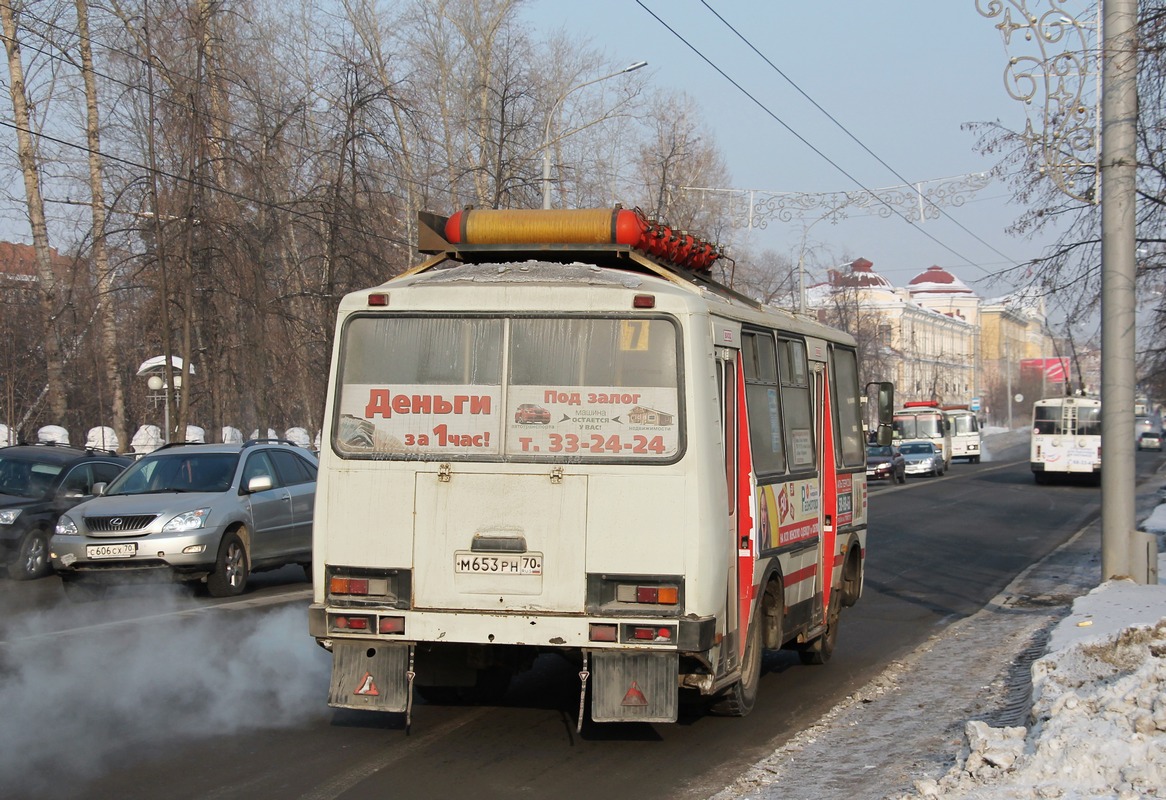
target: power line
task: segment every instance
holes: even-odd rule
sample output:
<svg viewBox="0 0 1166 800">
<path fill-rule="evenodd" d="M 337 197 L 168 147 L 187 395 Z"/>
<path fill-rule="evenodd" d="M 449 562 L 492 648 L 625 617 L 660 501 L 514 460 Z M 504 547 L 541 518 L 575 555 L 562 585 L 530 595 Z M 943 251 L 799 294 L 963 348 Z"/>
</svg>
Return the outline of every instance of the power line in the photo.
<svg viewBox="0 0 1166 800">
<path fill-rule="evenodd" d="M 284 205 L 263 200 L 219 186 L 211 185 L 199 180 L 158 169 L 152 169 L 147 166 L 125 158 L 93 150 L 87 146 L 68 141 L 40 132 L 31 131 L 0 118 L 0 125 L 19 132 L 23 132 L 65 147 L 91 154 L 96 154 L 104 159 L 115 162 L 180 183 L 186 184 L 291 215 L 312 222 L 330 222 L 324 218 Z M 335 223 L 338 228 L 407 248 L 412 246 L 399 239 L 351 227 L 342 223 Z"/>
<path fill-rule="evenodd" d="M 767 106 L 758 99 L 671 26 L 644 4 L 642 0 L 634 0 L 641 8 L 678 39 L 698 57 L 729 82 L 766 114 L 812 151 L 867 193 L 873 194 L 869 188 L 795 130 Z M 896 209 L 875 195 L 876 199 L 888 208 L 892 214 L 902 219 L 937 245 L 951 253 L 969 265 L 989 274 L 984 268 L 920 227 L 904 216 Z"/>
<path fill-rule="evenodd" d="M 799 86 L 718 12 L 710 6 L 707 0 L 699 0 L 703 5 L 770 67 L 859 146 L 906 185 L 914 185 L 879 156 Z M 1015 262 L 995 247 L 967 228 L 949 213 L 944 212 L 932 201 L 921 193 L 917 191 L 922 200 L 942 214 L 944 214 L 963 231 L 1005 260 Z"/>
<path fill-rule="evenodd" d="M 148 87 L 126 81 L 94 68 L 92 73 L 108 82 L 141 94 L 175 108 L 185 110 L 189 107 L 187 103 L 172 99 L 169 95 L 159 93 Z M 177 74 L 167 65 L 156 59 L 153 65 L 136 53 L 89 37 L 90 45 L 123 57 L 142 66 L 172 77 Z M 202 115 L 209 121 L 229 126 L 234 130 L 249 133 L 259 137 L 269 136 L 270 132 L 253 128 L 235 119 L 225 119 L 205 109 Z M 75 67 L 77 63 L 59 54 L 22 40 L 21 47 Z M 425 182 L 412 177 L 388 173 L 396 181 L 412 185 L 423 192 L 442 191 Z M 20 13 L 44 26 L 71 35 L 77 35 L 75 31 L 39 17 L 25 9 Z M 313 119 L 305 116 L 301 120 L 302 126 L 319 134 L 331 133 Z M 305 150 L 304 146 L 279 134 L 272 139 L 294 150 Z M 431 146 L 441 144 L 418 130 L 410 133 L 420 142 Z M 229 78 L 227 83 L 240 89 L 249 88 Z M 389 195 L 404 203 L 407 198 L 388 190 Z M 263 110 L 271 110 L 269 106 L 260 102 L 255 108 Z"/>
</svg>

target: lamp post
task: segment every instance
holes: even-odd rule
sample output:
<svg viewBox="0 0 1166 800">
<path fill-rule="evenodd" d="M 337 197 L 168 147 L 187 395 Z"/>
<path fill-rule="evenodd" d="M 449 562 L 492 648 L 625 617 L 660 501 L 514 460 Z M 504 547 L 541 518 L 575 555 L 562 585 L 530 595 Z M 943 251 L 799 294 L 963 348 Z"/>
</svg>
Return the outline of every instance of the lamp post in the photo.
<svg viewBox="0 0 1166 800">
<path fill-rule="evenodd" d="M 181 374 L 175 374 L 173 378 L 174 384 L 173 390 L 169 387 L 162 376 L 156 374 L 150 376 L 147 381 L 148 388 L 154 393 L 151 397 L 156 401 L 161 398 L 164 409 L 164 443 L 169 443 L 171 439 L 170 412 L 170 399 L 172 395 L 177 401 L 178 393 L 181 389 L 182 379 Z"/>
<path fill-rule="evenodd" d="M 550 148 L 550 131 L 555 112 L 568 95 L 581 88 L 627 73 L 637 70 L 647 65 L 647 61 L 637 61 L 618 71 L 576 85 L 563 92 L 552 105 L 547 117 L 547 121 L 544 129 L 543 148 L 543 209 L 551 209 L 550 186 L 550 173 L 551 169 Z"/>
<path fill-rule="evenodd" d="M 147 377 L 147 385 L 151 393 L 147 398 L 153 401 L 155 409 L 159 402 L 163 402 L 165 431 L 163 441 L 168 444 L 171 440 L 170 408 L 172 400 L 176 401 L 183 384 L 183 374 L 194 375 L 195 371 L 193 364 L 187 364 L 180 358 L 176 356 L 169 357 L 169 365 L 165 356 L 156 356 L 142 363 L 136 374 L 140 377 Z"/>
<path fill-rule="evenodd" d="M 806 310 L 805 279 L 804 260 L 806 249 L 806 244 L 809 231 L 816 224 L 826 219 L 832 219 L 835 223 L 842 216 L 839 212 L 843 209 L 839 207 L 831 210 L 804 226 L 800 246 L 798 264 L 797 266 L 799 285 L 798 310 L 799 314 L 805 314 Z"/>
</svg>

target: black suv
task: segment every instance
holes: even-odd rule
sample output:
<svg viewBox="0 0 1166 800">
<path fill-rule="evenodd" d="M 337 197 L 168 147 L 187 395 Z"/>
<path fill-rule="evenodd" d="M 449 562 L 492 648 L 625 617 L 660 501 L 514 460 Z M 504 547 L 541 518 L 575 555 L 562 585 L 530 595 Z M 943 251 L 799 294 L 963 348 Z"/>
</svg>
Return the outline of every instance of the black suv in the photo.
<svg viewBox="0 0 1166 800">
<path fill-rule="evenodd" d="M 51 572 L 48 543 L 60 514 L 92 496 L 94 483 L 108 483 L 134 461 L 109 451 L 43 444 L 9 446 L 0 448 L 0 567 L 6 567 L 10 578 L 21 580 L 40 577 Z"/>
</svg>

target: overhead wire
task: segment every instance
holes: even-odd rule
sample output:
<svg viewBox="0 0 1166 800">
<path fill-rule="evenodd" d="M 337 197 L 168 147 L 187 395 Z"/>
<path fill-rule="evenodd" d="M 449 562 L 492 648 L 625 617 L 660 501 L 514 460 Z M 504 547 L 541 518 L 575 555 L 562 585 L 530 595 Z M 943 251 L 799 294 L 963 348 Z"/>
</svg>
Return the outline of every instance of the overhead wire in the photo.
<svg viewBox="0 0 1166 800">
<path fill-rule="evenodd" d="M 220 186 L 208 184 L 197 179 L 155 168 L 116 155 L 92 150 L 87 146 L 61 139 L 45 133 L 29 130 L 9 121 L 0 119 L 0 127 L 6 127 L 18 132 L 22 132 L 59 145 L 88 153 L 96 153 L 104 159 L 129 166 L 179 183 L 183 183 L 271 209 L 283 212 L 295 217 L 315 222 L 326 222 L 323 218 L 288 206 L 263 200 Z M 397 238 L 359 229 L 336 222 L 338 228 L 402 246 L 411 247 L 411 243 L 405 242 Z"/>
<path fill-rule="evenodd" d="M 131 91 L 145 94 L 160 102 L 172 107 L 185 110 L 189 107 L 187 103 L 176 100 L 164 93 L 160 93 L 146 87 L 126 81 L 94 68 L 93 73 L 111 84 L 121 86 Z M 89 37 L 90 44 L 166 75 L 173 76 L 173 72 L 164 62 L 158 61 L 152 65 L 135 52 L 113 46 Z M 231 126 L 233 129 L 263 137 L 269 136 L 270 132 L 251 127 L 237 119 L 225 119 L 204 109 L 204 116 L 207 120 Z M 21 47 L 40 54 L 48 58 L 76 66 L 74 62 L 59 53 L 31 44 L 26 40 L 21 42 Z M 22 10 L 22 15 L 34 20 L 43 26 L 76 36 L 77 32 L 40 17 L 26 10 Z M 428 191 L 435 189 L 430 184 L 410 176 L 394 174 L 390 175 L 399 182 L 411 184 L 419 190 Z M 327 133 L 327 129 L 311 118 L 305 117 L 300 121 L 306 129 Z M 274 139 L 294 149 L 301 148 L 300 144 L 278 134 Z M 416 135 L 419 141 L 432 146 L 440 143 L 414 130 L 410 135 Z M 408 199 L 398 193 L 387 191 L 383 193 L 405 203 Z M 74 143 L 55 139 L 67 147 Z M 211 190 L 218 190 L 217 186 L 206 186 Z M 266 109 L 265 105 L 260 103 L 257 108 Z M 232 81 L 232 85 L 248 88 Z M 176 180 L 186 180 L 179 176 Z"/>
<path fill-rule="evenodd" d="M 889 212 L 902 219 L 937 245 L 969 265 L 989 275 L 993 274 L 977 263 L 919 226 L 893 206 L 877 195 L 860 180 L 828 156 L 820 149 L 794 129 L 765 104 L 755 96 L 680 33 L 640 0 L 634 0 L 638 5 L 702 60 L 730 83 L 764 113 L 780 125 L 789 133 L 860 188 L 888 208 Z"/>
<path fill-rule="evenodd" d="M 734 26 L 710 5 L 707 0 L 699 1 L 736 36 L 792 87 L 873 158 L 907 186 L 915 186 L 871 149 L 794 81 Z M 962 230 L 994 253 L 1007 261 L 1017 263 L 1007 255 L 966 227 L 949 212 L 943 210 L 924 194 L 916 189 L 916 194 L 929 206 L 948 218 Z"/>
</svg>

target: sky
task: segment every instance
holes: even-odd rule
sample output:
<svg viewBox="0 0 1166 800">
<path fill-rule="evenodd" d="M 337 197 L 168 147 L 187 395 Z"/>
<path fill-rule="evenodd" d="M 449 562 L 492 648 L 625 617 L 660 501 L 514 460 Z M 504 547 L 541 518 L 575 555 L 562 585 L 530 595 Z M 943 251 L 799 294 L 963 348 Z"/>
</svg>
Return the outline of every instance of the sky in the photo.
<svg viewBox="0 0 1166 800">
<path fill-rule="evenodd" d="M 967 122 L 998 121 L 1014 131 L 1025 128 L 1025 107 L 1006 93 L 1004 74 L 1008 56 L 996 20 L 981 16 L 974 0 L 901 0 L 891 3 L 734 0 L 640 0 L 532 0 L 525 14 L 539 30 L 565 29 L 607 55 L 613 69 L 645 59 L 651 85 L 687 92 L 703 110 L 731 169 L 733 188 L 813 195 L 879 189 L 991 171 L 996 161 L 976 153 L 976 135 L 960 128 Z M 1005 293 L 990 277 L 1002 269 L 1037 257 L 1052 239 L 1026 240 L 1004 233 L 1021 211 L 1003 182 L 994 180 L 958 207 L 944 205 L 944 218 L 914 225 L 897 216 L 886 219 L 861 212 L 837 223 L 823 216 L 821 201 L 805 217 L 751 232 L 751 242 L 798 260 L 805 238 L 805 263 L 822 278 L 825 269 L 862 256 L 896 285 L 903 286 L 931 265 L 942 265 L 986 298 Z M 1089 19 L 1085 3 L 1066 0 L 1065 9 Z M 709 7 L 742 34 L 766 59 L 753 52 Z M 1046 12 L 1047 0 L 1028 0 L 1029 8 Z M 699 55 L 668 28 L 698 49 Z M 1011 53 L 1020 52 L 1018 36 Z"/>
</svg>

